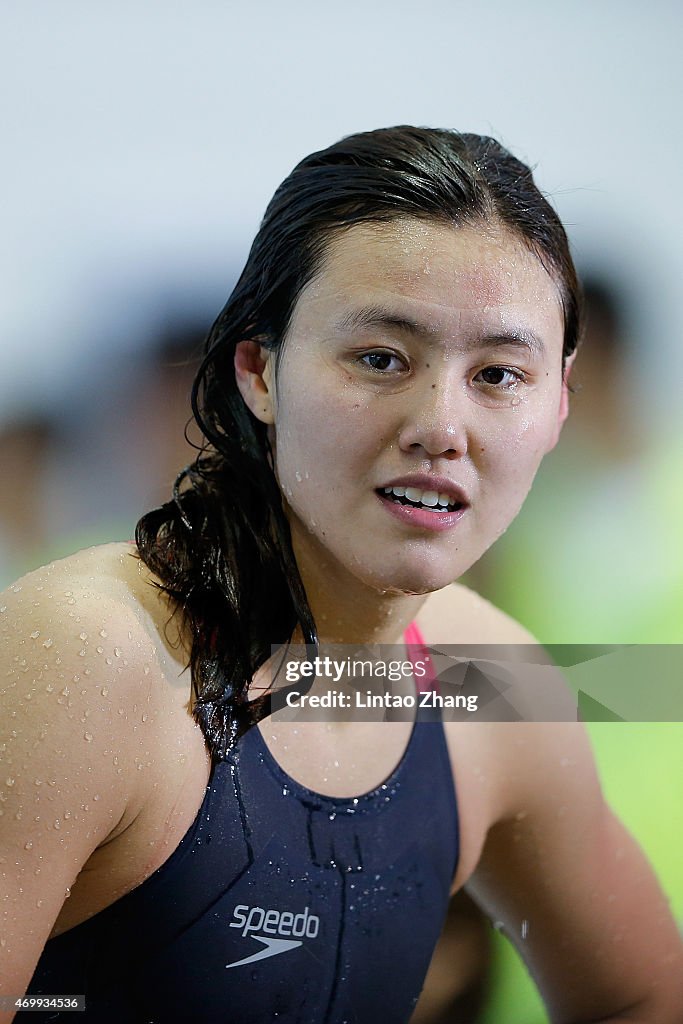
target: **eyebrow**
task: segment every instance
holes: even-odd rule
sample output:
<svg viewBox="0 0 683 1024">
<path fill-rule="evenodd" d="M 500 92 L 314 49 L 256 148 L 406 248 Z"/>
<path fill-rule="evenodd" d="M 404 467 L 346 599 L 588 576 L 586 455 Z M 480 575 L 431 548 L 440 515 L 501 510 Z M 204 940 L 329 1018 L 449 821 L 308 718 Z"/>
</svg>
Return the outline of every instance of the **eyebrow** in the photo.
<svg viewBox="0 0 683 1024">
<path fill-rule="evenodd" d="M 346 332 L 375 327 L 383 327 L 405 332 L 434 345 L 435 339 L 439 332 L 437 328 L 412 317 L 396 313 L 389 308 L 377 305 L 372 305 L 352 310 L 343 315 L 336 324 L 337 330 Z M 510 327 L 484 336 L 466 340 L 461 347 L 463 351 L 468 352 L 484 347 L 497 347 L 512 346 L 524 349 L 534 356 L 539 356 L 545 354 L 545 345 L 539 336 L 533 331 L 527 328 Z"/>
</svg>

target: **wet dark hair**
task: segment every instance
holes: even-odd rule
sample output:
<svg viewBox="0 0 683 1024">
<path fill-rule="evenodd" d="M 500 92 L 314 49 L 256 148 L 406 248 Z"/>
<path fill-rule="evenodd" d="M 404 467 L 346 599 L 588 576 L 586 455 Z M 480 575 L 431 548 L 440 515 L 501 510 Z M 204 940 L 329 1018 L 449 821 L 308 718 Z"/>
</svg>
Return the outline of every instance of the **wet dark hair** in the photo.
<svg viewBox="0 0 683 1024">
<path fill-rule="evenodd" d="M 192 411 L 207 441 L 198 458 L 177 477 L 171 501 L 141 517 L 135 530 L 139 554 L 182 616 L 190 634 L 193 710 L 214 759 L 222 759 L 236 738 L 271 711 L 268 695 L 249 702 L 246 697 L 253 674 L 270 657 L 273 645 L 287 643 L 299 622 L 307 645 L 317 645 L 316 628 L 293 552 L 289 530 L 273 470 L 266 427 L 250 413 L 237 388 L 233 363 L 237 342 L 252 339 L 275 351 L 282 346 L 301 290 L 319 270 L 334 238 L 354 224 L 386 222 L 408 216 L 455 226 L 483 222 L 499 224 L 516 235 L 537 256 L 558 285 L 564 316 L 564 360 L 574 351 L 580 332 L 580 291 L 565 232 L 555 211 L 536 187 L 531 170 L 491 138 L 445 130 L 399 126 L 350 136 L 302 160 L 276 191 L 268 207 L 238 283 L 210 331 L 192 393 Z"/>
</svg>

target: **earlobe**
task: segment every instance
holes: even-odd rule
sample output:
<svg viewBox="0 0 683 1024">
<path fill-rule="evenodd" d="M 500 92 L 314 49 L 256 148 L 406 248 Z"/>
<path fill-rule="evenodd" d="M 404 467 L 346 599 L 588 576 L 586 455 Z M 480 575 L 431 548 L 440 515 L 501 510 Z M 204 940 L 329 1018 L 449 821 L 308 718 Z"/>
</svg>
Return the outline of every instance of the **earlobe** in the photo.
<svg viewBox="0 0 683 1024">
<path fill-rule="evenodd" d="M 255 341 L 243 341 L 238 343 L 235 350 L 234 365 L 237 385 L 245 403 L 255 417 L 263 423 L 274 424 L 275 410 L 274 381 L 272 371 L 272 353 Z"/>
</svg>

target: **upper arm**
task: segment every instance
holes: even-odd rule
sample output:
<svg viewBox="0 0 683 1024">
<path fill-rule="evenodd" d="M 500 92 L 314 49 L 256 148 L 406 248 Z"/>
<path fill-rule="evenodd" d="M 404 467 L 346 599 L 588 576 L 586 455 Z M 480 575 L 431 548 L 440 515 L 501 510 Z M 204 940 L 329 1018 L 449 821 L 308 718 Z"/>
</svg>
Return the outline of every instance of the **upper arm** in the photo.
<svg viewBox="0 0 683 1024">
<path fill-rule="evenodd" d="M 3 938 L 2 995 L 22 995 L 71 885 L 95 848 L 110 834 L 134 799 L 136 781 L 133 769 L 127 710 L 133 678 L 128 658 L 130 633 L 119 634 L 125 623 L 112 600 L 88 589 L 85 584 L 50 568 L 33 573 L 0 595 L 0 817 L 0 934 Z"/>
<path fill-rule="evenodd" d="M 499 921 L 524 958 L 555 1021 L 593 1021 L 637 1007 L 650 1014 L 641 1020 L 677 1021 L 683 999 L 683 949 L 663 893 L 639 847 L 603 801 L 585 731 L 579 723 L 524 724 L 504 725 L 507 732 L 506 765 L 509 777 L 507 812 L 489 831 L 478 866 L 467 887 L 492 917 Z"/>
</svg>

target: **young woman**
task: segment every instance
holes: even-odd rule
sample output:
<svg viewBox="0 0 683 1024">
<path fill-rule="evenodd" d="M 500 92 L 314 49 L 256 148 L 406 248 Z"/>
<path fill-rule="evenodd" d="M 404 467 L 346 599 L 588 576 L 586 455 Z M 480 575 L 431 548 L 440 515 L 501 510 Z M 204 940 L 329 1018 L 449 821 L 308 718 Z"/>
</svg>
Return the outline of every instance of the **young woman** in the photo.
<svg viewBox="0 0 683 1024">
<path fill-rule="evenodd" d="M 86 1018 L 95 1021 L 408 1021 L 453 893 L 464 886 L 517 943 L 556 1022 L 681 1021 L 683 954 L 666 902 L 639 850 L 604 804 L 582 726 L 478 721 L 288 722 L 269 715 L 272 648 L 294 640 L 314 654 L 319 643 L 528 643 L 525 630 L 455 582 L 513 520 L 567 413 L 567 376 L 579 335 L 579 292 L 564 230 L 524 166 L 490 138 L 403 126 L 354 136 L 305 159 L 276 191 L 235 291 L 211 331 L 192 401 L 208 447 L 178 480 L 172 501 L 139 521 L 135 542 L 91 549 L 32 573 L 6 592 L 0 606 L 6 667 L 2 724 L 2 994 L 86 995 Z M 62 1019 L 55 1003 L 45 1018 Z"/>
</svg>

